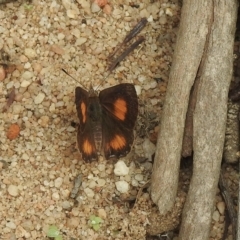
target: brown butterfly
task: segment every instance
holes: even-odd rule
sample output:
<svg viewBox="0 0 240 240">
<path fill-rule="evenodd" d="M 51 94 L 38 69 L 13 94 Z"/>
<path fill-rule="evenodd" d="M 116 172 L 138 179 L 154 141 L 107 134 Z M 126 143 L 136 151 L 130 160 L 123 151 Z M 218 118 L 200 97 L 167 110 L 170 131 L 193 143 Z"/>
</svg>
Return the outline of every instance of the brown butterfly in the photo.
<svg viewBox="0 0 240 240">
<path fill-rule="evenodd" d="M 125 156 L 130 150 L 134 139 L 133 130 L 137 118 L 138 110 L 138 100 L 134 84 L 124 83 L 102 90 L 99 94 L 91 87 L 89 91 L 87 91 L 80 87 L 75 88 L 75 100 L 78 117 L 80 121 L 77 133 L 77 143 L 83 159 L 86 161 L 90 161 L 97 160 L 100 154 L 104 155 L 106 159 L 113 157 L 119 158 Z"/>
</svg>

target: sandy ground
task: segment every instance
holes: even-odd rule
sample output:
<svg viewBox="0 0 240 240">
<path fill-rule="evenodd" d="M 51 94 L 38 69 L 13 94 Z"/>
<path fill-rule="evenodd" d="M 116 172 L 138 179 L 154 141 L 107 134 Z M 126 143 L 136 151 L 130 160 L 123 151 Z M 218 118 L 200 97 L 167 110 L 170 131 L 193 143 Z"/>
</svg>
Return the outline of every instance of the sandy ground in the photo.
<svg viewBox="0 0 240 240">
<path fill-rule="evenodd" d="M 4 108 L 8 94 L 15 88 L 15 100 L 0 117 L 0 185 L 0 230 L 0 239 L 46 239 L 51 225 L 55 226 L 59 231 L 57 235 L 63 239 L 146 239 L 146 231 L 157 211 L 152 202 L 146 185 L 150 178 L 152 165 L 151 156 L 154 146 L 149 140 L 155 141 L 168 78 L 180 15 L 180 7 L 178 1 L 144 1 L 137 3 L 126 0 L 110 1 L 108 6 L 102 9 L 90 1 L 52 0 L 24 2 L 20 1 L 0 5 L 0 50 L 4 50 L 10 57 L 9 62 L 16 65 L 17 69 L 0 83 L 0 109 Z M 135 84 L 139 100 L 139 116 L 136 124 L 135 139 L 132 152 L 122 159 L 128 169 L 127 175 L 117 176 L 114 172 L 116 162 L 101 159 L 97 162 L 84 163 L 76 147 L 76 129 L 72 122 L 78 123 L 74 100 L 75 87 L 81 84 L 96 87 L 101 83 L 99 90 L 124 82 Z M 148 18 L 148 24 L 140 34 L 146 38 L 145 42 L 126 58 L 108 78 L 102 82 L 107 75 L 107 57 L 139 20 L 144 17 Z M 220 239 L 224 223 L 224 204 L 219 194 L 213 220 L 212 239 Z M 180 210 L 179 209 L 163 224 L 166 230 L 178 225 Z M 75 179 L 80 173 L 81 185 L 75 200 L 70 197 Z M 12 141 L 8 135 L 8 130 L 14 123 L 20 127 L 20 133 Z M 189 183 L 190 169 L 182 171 L 183 186 Z M 128 191 L 120 193 L 117 187 L 119 180 L 127 184 Z M 99 230 L 94 230 L 94 217 L 100 217 Z M 74 80 L 60 70 L 65 68 L 79 83 Z M 184 190 L 179 196 L 179 202 L 184 202 Z M 137 195 L 137 202 L 133 203 Z"/>
</svg>

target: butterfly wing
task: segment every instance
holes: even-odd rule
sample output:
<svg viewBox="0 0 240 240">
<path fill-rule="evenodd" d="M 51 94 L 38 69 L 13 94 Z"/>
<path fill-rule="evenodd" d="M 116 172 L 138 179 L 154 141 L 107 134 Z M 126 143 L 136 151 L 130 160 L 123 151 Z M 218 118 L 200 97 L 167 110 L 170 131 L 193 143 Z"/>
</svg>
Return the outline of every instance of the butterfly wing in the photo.
<svg viewBox="0 0 240 240">
<path fill-rule="evenodd" d="M 80 87 L 75 88 L 75 102 L 79 120 L 80 122 L 77 132 L 77 144 L 78 148 L 82 155 L 82 158 L 86 161 L 98 160 L 97 159 L 98 157 L 93 135 L 92 126 L 92 122 L 89 118 L 88 113 L 88 108 L 90 100 L 89 95 L 87 91 Z"/>
<path fill-rule="evenodd" d="M 102 118 L 103 146 L 104 154 L 106 159 L 115 156 L 118 158 L 126 155 L 130 151 L 132 143 L 134 138 L 133 133 L 133 129 L 137 118 L 138 110 L 138 101 L 136 91 L 134 85 L 128 83 L 124 83 L 106 89 L 100 92 L 99 96 L 99 100 L 102 107 Z"/>
</svg>

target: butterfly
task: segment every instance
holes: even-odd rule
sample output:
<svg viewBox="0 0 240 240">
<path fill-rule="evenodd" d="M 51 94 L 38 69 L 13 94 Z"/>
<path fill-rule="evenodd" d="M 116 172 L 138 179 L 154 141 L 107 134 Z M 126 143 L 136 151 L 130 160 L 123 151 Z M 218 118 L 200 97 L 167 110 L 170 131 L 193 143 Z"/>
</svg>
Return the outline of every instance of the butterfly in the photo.
<svg viewBox="0 0 240 240">
<path fill-rule="evenodd" d="M 75 100 L 76 108 L 79 120 L 79 124 L 77 132 L 77 145 L 83 159 L 88 162 L 93 161 L 98 159 L 99 155 L 104 155 L 106 159 L 113 158 L 111 157 L 119 158 L 125 156 L 130 151 L 134 138 L 133 130 L 138 114 L 138 99 L 134 85 L 129 83 L 124 83 L 111 87 L 107 88 L 99 92 L 99 94 L 91 87 L 89 91 L 87 91 L 81 87 L 76 87 L 75 92 Z"/>
</svg>

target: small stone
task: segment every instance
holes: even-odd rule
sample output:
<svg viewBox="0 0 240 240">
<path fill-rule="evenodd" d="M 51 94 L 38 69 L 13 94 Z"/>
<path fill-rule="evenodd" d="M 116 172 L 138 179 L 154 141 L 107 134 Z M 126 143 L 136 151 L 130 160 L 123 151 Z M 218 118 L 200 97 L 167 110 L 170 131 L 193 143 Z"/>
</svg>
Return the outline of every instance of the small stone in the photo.
<svg viewBox="0 0 240 240">
<path fill-rule="evenodd" d="M 137 180 L 136 179 L 132 179 L 131 184 L 132 186 L 137 187 L 139 184 Z"/>
<path fill-rule="evenodd" d="M 115 164 L 114 173 L 116 176 L 124 176 L 128 174 L 129 173 L 129 169 L 126 165 L 124 161 L 120 160 Z"/>
<path fill-rule="evenodd" d="M 17 138 L 20 132 L 20 126 L 19 128 L 18 124 L 12 124 L 9 128 L 7 134 L 7 138 L 11 140 L 13 140 Z"/>
<path fill-rule="evenodd" d="M 35 104 L 39 104 L 42 103 L 43 99 L 44 101 L 45 95 L 45 94 L 41 92 L 35 97 L 34 102 Z"/>
<path fill-rule="evenodd" d="M 52 199 L 55 200 L 59 200 L 60 198 L 59 194 L 56 192 L 55 191 L 52 195 Z"/>
<path fill-rule="evenodd" d="M 19 195 L 19 190 L 17 186 L 13 185 L 9 185 L 8 189 L 8 193 L 12 196 L 15 197 Z"/>
<path fill-rule="evenodd" d="M 0 81 L 3 81 L 6 77 L 6 72 L 3 66 L 1 64 L 0 67 Z"/>
<path fill-rule="evenodd" d="M 67 210 L 71 208 L 72 206 L 71 202 L 67 201 L 64 201 L 62 204 L 62 208 Z"/>
<path fill-rule="evenodd" d="M 33 73 L 29 71 L 26 71 L 22 74 L 21 78 L 27 80 L 31 79 L 32 77 L 33 79 Z"/>
<path fill-rule="evenodd" d="M 103 164 L 98 164 L 98 166 L 97 167 L 100 172 L 105 171 L 105 165 Z"/>
<path fill-rule="evenodd" d="M 93 196 L 95 195 L 93 190 L 89 188 L 85 188 L 84 191 L 87 196 L 87 197 L 91 198 L 95 197 Z"/>
<path fill-rule="evenodd" d="M 134 178 L 139 182 L 144 180 L 142 179 L 144 178 L 142 174 L 136 174 Z"/>
<path fill-rule="evenodd" d="M 141 95 L 141 93 L 142 87 L 139 85 L 135 85 L 135 89 L 137 94 L 137 96 Z"/>
<path fill-rule="evenodd" d="M 20 86 L 25 88 L 29 86 L 31 83 L 30 81 L 24 80 L 22 81 Z"/>
<path fill-rule="evenodd" d="M 101 9 L 96 2 L 93 2 L 91 6 L 91 9 L 92 13 L 95 13 L 100 11 Z"/>
<path fill-rule="evenodd" d="M 218 202 L 217 204 L 217 208 L 221 215 L 224 215 L 225 211 L 225 203 L 223 202 Z"/>
<path fill-rule="evenodd" d="M 103 209 L 98 209 L 98 216 L 103 219 L 106 219 L 107 215 L 105 210 Z"/>
<path fill-rule="evenodd" d="M 96 182 L 93 180 L 92 179 L 89 183 L 88 187 L 89 185 L 89 189 L 90 187 L 92 189 L 96 187 Z"/>
<path fill-rule="evenodd" d="M 171 8 L 166 8 L 166 15 L 167 15 L 172 17 L 173 16 L 173 12 Z"/>
<path fill-rule="evenodd" d="M 27 57 L 30 58 L 34 58 L 38 55 L 37 54 L 34 49 L 30 48 L 26 48 L 24 52 Z"/>
<path fill-rule="evenodd" d="M 97 182 L 99 187 L 101 187 L 105 185 L 106 181 L 105 179 L 98 179 Z"/>
<path fill-rule="evenodd" d="M 115 184 L 117 189 L 120 193 L 124 193 L 128 192 L 129 188 L 129 184 L 125 181 L 117 181 Z"/>
<path fill-rule="evenodd" d="M 55 178 L 54 185 L 56 188 L 60 188 L 63 182 L 63 178 L 59 177 L 56 179 Z"/>
<path fill-rule="evenodd" d="M 77 11 L 73 9 L 68 9 L 67 12 L 67 16 L 70 18 L 75 19 L 77 15 Z"/>
<path fill-rule="evenodd" d="M 22 159 L 26 161 L 30 159 L 29 158 L 28 154 L 24 153 L 22 155 Z"/>
<path fill-rule="evenodd" d="M 143 143 L 143 149 L 145 157 L 148 158 L 149 161 L 151 161 L 152 156 L 155 152 L 156 150 L 156 146 L 147 138 L 146 137 Z"/>
<path fill-rule="evenodd" d="M 32 221 L 30 220 L 26 220 L 22 223 L 21 227 L 22 226 L 25 230 L 30 231 L 34 230 L 34 226 Z"/>
<path fill-rule="evenodd" d="M 212 216 L 212 218 L 215 222 L 219 222 L 220 216 L 219 212 L 217 210 L 215 211 L 214 212 Z"/>
<path fill-rule="evenodd" d="M 61 55 L 63 55 L 65 53 L 64 49 L 59 46 L 60 45 L 54 44 L 52 46 L 51 44 L 50 50 L 55 53 Z"/>
<path fill-rule="evenodd" d="M 49 117 L 47 116 L 41 116 L 39 120 L 38 121 L 39 124 L 43 127 L 47 127 L 49 123 Z"/>
<path fill-rule="evenodd" d="M 112 7 L 108 4 L 106 4 L 103 8 L 103 12 L 107 14 L 108 15 L 110 15 L 112 11 Z"/>
<path fill-rule="evenodd" d="M 11 221 L 6 223 L 6 227 L 10 228 L 11 229 L 16 229 L 16 224 L 13 222 Z"/>
<path fill-rule="evenodd" d="M 76 45 L 79 46 L 83 44 L 87 41 L 87 38 L 81 37 L 76 40 Z"/>
<path fill-rule="evenodd" d="M 78 217 L 72 217 L 67 219 L 67 224 L 66 222 L 67 227 L 71 228 L 75 228 L 79 226 L 80 224 L 80 218 Z"/>
</svg>

